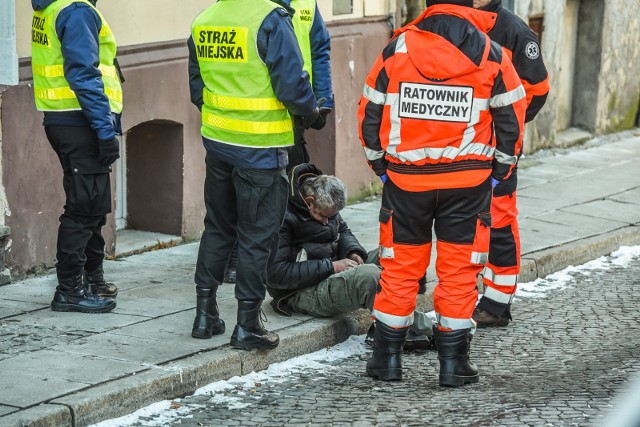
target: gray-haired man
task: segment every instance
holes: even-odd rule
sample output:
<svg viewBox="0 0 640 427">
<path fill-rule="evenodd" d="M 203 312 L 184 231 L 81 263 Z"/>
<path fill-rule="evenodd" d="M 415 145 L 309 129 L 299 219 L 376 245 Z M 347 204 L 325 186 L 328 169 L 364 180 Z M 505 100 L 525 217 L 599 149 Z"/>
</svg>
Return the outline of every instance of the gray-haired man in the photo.
<svg viewBox="0 0 640 427">
<path fill-rule="evenodd" d="M 279 314 L 290 315 L 294 312 L 320 317 L 329 317 L 353 311 L 361 308 L 372 309 L 381 272 L 379 265 L 364 263 L 369 256 L 338 213 L 346 206 L 346 187 L 338 178 L 324 174 L 312 164 L 302 164 L 293 168 L 290 173 L 289 199 L 284 221 L 279 234 L 278 250 L 268 274 L 267 292 L 273 297 L 272 306 Z M 428 346 L 432 332 L 432 321 L 423 313 L 415 311 L 412 345 L 416 348 Z"/>
</svg>

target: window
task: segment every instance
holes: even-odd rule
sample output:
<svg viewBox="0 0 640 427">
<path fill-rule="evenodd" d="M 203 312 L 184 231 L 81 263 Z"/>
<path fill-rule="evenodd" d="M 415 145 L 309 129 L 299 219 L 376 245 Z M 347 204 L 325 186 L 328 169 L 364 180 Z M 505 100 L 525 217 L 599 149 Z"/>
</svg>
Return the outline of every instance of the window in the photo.
<svg viewBox="0 0 640 427">
<path fill-rule="evenodd" d="M 333 0 L 333 15 L 337 15 L 352 14 L 353 12 L 353 0 Z"/>
<path fill-rule="evenodd" d="M 540 43 L 542 40 L 542 35 L 544 27 L 544 15 L 535 15 L 529 17 L 529 25 L 531 29 L 535 32 Z"/>
</svg>

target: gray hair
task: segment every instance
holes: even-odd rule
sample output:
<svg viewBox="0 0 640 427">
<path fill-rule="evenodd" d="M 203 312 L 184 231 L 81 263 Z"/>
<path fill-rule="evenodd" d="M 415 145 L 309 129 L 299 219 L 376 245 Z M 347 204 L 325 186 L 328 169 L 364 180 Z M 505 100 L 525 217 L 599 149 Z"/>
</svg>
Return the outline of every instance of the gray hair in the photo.
<svg viewBox="0 0 640 427">
<path fill-rule="evenodd" d="M 346 206 L 347 190 L 343 182 L 336 177 L 331 175 L 318 175 L 320 176 L 310 177 L 301 182 L 300 189 L 303 197 L 313 196 L 316 204 L 319 209 L 332 209 L 338 211 L 342 210 Z"/>
</svg>

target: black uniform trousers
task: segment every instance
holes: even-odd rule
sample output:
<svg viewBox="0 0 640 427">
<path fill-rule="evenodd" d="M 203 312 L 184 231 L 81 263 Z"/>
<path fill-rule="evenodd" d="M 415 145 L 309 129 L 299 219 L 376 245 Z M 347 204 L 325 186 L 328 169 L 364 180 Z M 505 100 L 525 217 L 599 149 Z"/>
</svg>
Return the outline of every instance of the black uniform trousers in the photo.
<svg viewBox="0 0 640 427">
<path fill-rule="evenodd" d="M 194 279 L 197 286 L 205 288 L 217 288 L 222 282 L 226 264 L 237 239 L 238 247 L 238 254 L 235 296 L 237 300 L 264 300 L 266 293 L 267 267 L 272 264 L 277 250 L 278 234 L 286 211 L 288 183 L 284 169 L 262 169 L 240 168 L 217 159 L 213 154 L 207 154 L 204 199 L 206 208 L 205 227 L 200 243 Z"/>
<path fill-rule="evenodd" d="M 63 186 L 66 198 L 63 214 L 59 218 L 60 223 L 58 232 L 56 272 L 60 283 L 73 283 L 73 278 L 84 271 L 92 271 L 101 266 L 104 258 L 105 241 L 100 231 L 106 222 L 106 216 L 111 210 L 110 166 L 102 166 L 97 162 L 98 152 L 98 140 L 95 132 L 89 127 L 49 125 L 45 127 L 46 135 L 60 162 L 63 170 Z"/>
</svg>

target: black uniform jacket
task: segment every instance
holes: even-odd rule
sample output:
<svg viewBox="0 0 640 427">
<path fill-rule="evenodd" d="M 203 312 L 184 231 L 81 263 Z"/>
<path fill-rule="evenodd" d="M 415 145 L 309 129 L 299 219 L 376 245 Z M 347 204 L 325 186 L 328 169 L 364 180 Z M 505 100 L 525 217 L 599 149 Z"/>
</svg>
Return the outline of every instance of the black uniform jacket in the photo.
<svg viewBox="0 0 640 427">
<path fill-rule="evenodd" d="M 299 185 L 304 179 L 322 174 L 321 170 L 310 164 L 302 164 L 293 168 L 290 173 L 289 201 L 284 221 L 279 234 L 278 250 L 273 265 L 269 268 L 267 290 L 274 299 L 271 306 L 282 314 L 291 314 L 286 308 L 286 299 L 295 294 L 298 290 L 315 285 L 333 274 L 333 261 L 346 258 L 355 252 L 363 258 L 367 259 L 367 252 L 360 244 L 339 214 L 329 219 L 329 224 L 325 225 L 311 218 L 308 207 L 299 191 Z"/>
</svg>

